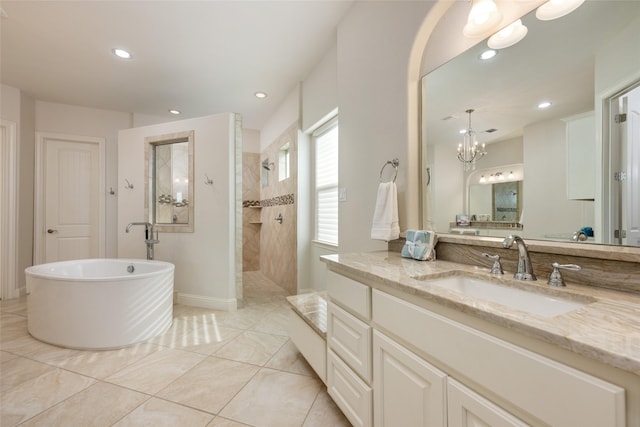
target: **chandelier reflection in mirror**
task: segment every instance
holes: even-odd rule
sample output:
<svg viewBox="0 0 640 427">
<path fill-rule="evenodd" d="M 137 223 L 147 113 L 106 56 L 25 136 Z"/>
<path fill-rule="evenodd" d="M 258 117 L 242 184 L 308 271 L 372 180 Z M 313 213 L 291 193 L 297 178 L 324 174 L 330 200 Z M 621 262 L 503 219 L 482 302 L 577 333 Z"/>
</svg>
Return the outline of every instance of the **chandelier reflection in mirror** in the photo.
<svg viewBox="0 0 640 427">
<path fill-rule="evenodd" d="M 480 145 L 477 140 L 475 131 L 472 129 L 471 122 L 471 114 L 476 110 L 472 109 L 469 109 L 465 111 L 469 116 L 469 124 L 463 138 L 463 143 L 458 145 L 457 154 L 457 158 L 463 163 L 464 171 L 475 170 L 476 161 L 486 155 L 485 144 Z"/>
</svg>

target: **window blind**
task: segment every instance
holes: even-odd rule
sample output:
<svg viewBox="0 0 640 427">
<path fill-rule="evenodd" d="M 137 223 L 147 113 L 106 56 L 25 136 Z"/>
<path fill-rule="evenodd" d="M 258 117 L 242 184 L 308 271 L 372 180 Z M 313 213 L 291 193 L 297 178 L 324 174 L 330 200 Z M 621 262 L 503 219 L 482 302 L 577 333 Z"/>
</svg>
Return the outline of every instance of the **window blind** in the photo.
<svg viewBox="0 0 640 427">
<path fill-rule="evenodd" d="M 315 239 L 329 244 L 338 245 L 338 122 L 334 121 L 315 136 Z"/>
</svg>

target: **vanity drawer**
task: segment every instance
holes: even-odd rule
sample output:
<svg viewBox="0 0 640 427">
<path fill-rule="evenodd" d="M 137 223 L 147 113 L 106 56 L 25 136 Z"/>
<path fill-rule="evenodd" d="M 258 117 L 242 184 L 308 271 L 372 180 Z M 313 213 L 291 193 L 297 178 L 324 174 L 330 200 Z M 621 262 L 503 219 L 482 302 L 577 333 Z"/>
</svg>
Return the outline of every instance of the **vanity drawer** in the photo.
<svg viewBox="0 0 640 427">
<path fill-rule="evenodd" d="M 327 368 L 327 389 L 329 394 L 338 406 L 353 425 L 359 427 L 368 427 L 372 425 L 372 406 L 373 402 L 372 389 L 365 383 L 332 351 L 328 349 Z"/>
<path fill-rule="evenodd" d="M 291 340 L 299 351 L 314 370 L 322 381 L 326 383 L 326 340 L 322 337 L 303 320 L 295 311 L 291 310 L 289 317 L 288 332 Z"/>
<path fill-rule="evenodd" d="M 466 378 L 494 394 L 507 403 L 549 425 L 558 426 L 602 426 L 625 427 L 625 390 L 621 388 L 512 344 L 439 315 L 375 289 L 372 295 L 373 319 L 375 323 L 445 366 L 444 371 L 457 373 L 454 377 Z"/>
<path fill-rule="evenodd" d="M 370 326 L 355 317 L 333 303 L 329 302 L 327 309 L 327 346 L 337 354 L 359 375 L 369 384 L 371 380 L 371 352 L 372 338 Z"/>
<path fill-rule="evenodd" d="M 370 287 L 329 270 L 328 269 L 326 279 L 327 291 L 331 299 L 358 316 L 365 320 L 370 320 L 371 316 L 371 289 Z"/>
</svg>

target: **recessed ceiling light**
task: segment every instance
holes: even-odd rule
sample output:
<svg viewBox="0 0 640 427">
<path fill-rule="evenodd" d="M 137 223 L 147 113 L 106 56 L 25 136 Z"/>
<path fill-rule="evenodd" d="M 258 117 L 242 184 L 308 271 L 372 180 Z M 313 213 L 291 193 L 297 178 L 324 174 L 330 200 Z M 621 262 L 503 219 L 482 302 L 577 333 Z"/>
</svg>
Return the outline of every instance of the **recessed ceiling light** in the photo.
<svg viewBox="0 0 640 427">
<path fill-rule="evenodd" d="M 267 97 L 267 93 L 260 91 L 259 91 L 254 94 L 256 98 L 263 99 Z"/>
<path fill-rule="evenodd" d="M 492 49 L 490 49 L 481 53 L 479 57 L 480 57 L 481 60 L 488 60 L 496 56 L 497 55 L 497 51 Z"/>
<path fill-rule="evenodd" d="M 545 101 L 538 104 L 538 106 L 539 109 L 544 109 L 549 107 L 553 104 L 552 103 L 548 101 Z"/>
<path fill-rule="evenodd" d="M 132 57 L 131 53 L 123 49 L 119 48 L 115 48 L 113 49 L 112 50 L 113 54 L 123 59 L 131 59 Z"/>
<path fill-rule="evenodd" d="M 180 115 L 181 113 L 181 111 L 176 109 L 171 109 L 167 111 L 170 111 L 168 112 L 174 115 Z"/>
</svg>

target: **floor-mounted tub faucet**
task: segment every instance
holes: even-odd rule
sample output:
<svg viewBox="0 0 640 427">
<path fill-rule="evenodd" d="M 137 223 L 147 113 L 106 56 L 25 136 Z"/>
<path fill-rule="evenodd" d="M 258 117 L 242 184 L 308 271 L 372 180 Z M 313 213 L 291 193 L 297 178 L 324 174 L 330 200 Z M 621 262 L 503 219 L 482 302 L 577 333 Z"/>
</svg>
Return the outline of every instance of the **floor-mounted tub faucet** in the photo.
<svg viewBox="0 0 640 427">
<path fill-rule="evenodd" d="M 503 248 L 510 248 L 514 242 L 517 244 L 518 250 L 518 265 L 516 273 L 514 274 L 514 278 L 520 280 L 528 280 L 532 281 L 537 279 L 533 272 L 533 269 L 528 251 L 524 241 L 519 235 L 511 235 L 504 239 L 503 244 Z"/>
<path fill-rule="evenodd" d="M 125 232 L 129 233 L 130 229 L 134 226 L 140 225 L 145 227 L 145 241 L 147 253 L 147 260 L 154 260 L 154 245 L 159 243 L 157 232 L 154 232 L 154 228 L 155 224 L 152 224 L 148 222 L 132 222 L 127 225 Z"/>
</svg>

